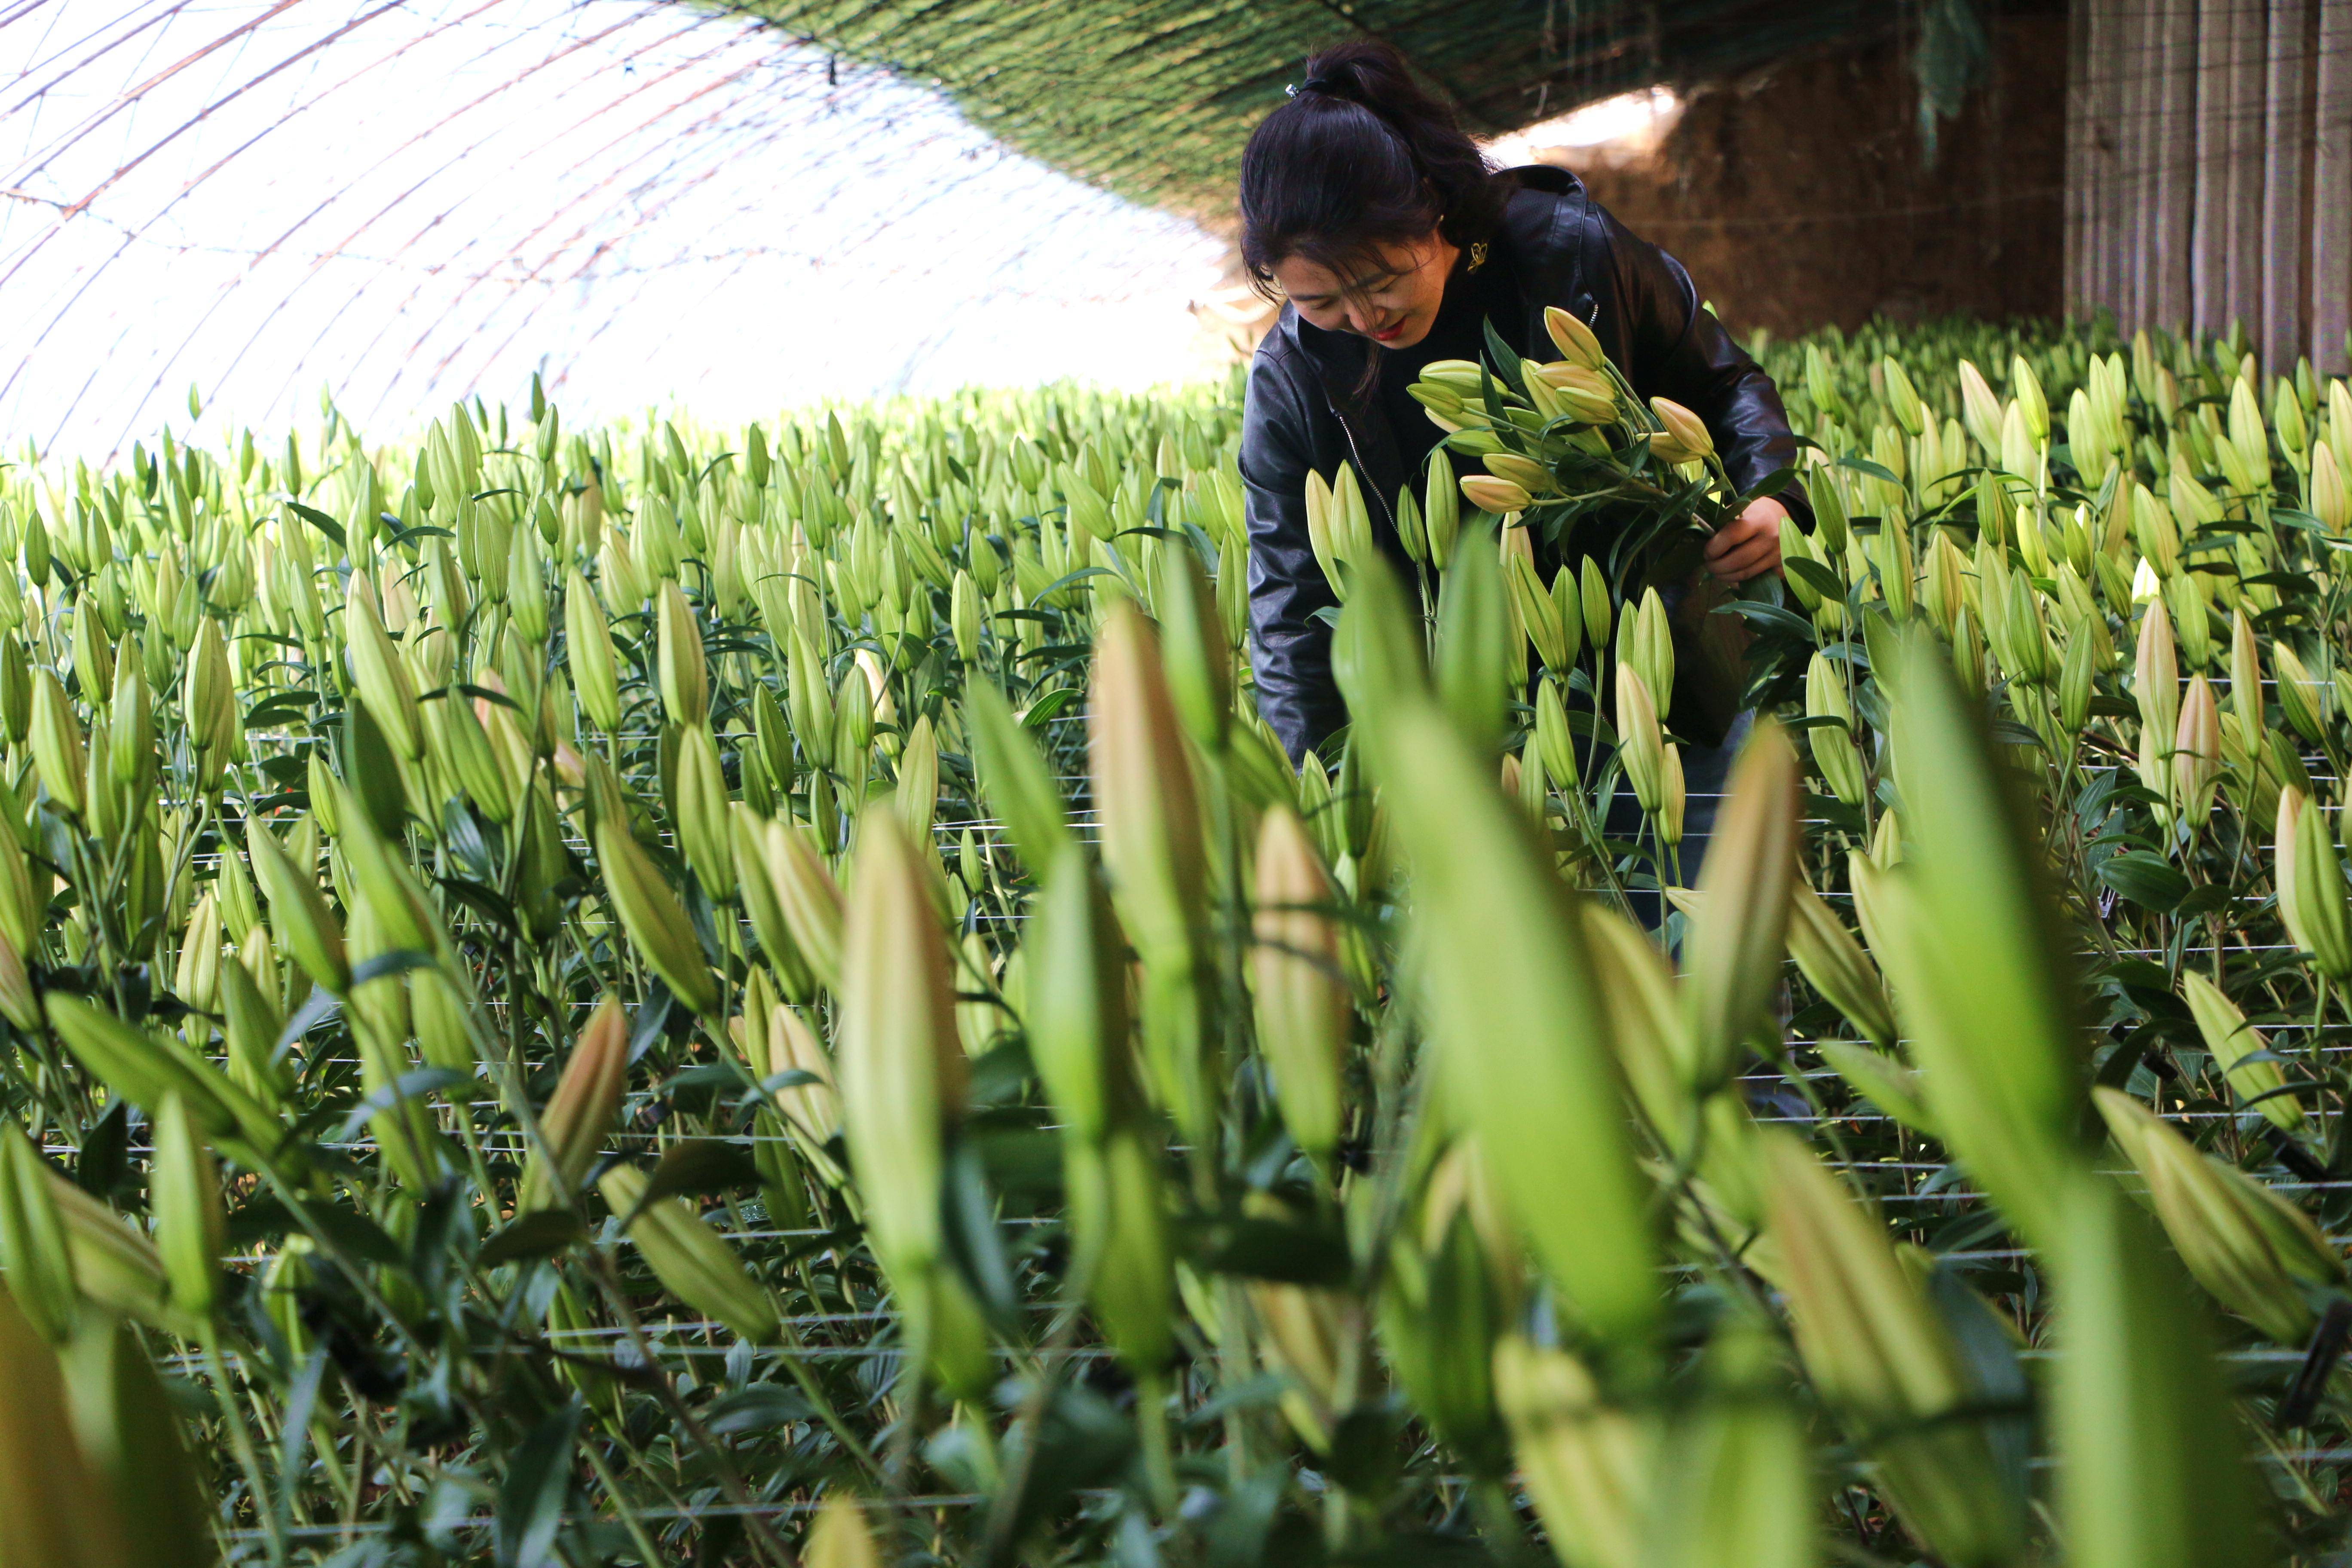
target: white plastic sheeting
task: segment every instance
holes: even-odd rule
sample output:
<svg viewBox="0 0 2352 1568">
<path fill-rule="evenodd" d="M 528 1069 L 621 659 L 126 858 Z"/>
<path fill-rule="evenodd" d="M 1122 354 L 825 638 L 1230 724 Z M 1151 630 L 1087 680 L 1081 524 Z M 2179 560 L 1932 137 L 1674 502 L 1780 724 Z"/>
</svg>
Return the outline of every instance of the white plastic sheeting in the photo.
<svg viewBox="0 0 2352 1568">
<path fill-rule="evenodd" d="M 323 387 L 364 427 L 406 429 L 462 395 L 515 395 L 537 368 L 578 417 L 673 404 L 710 418 L 743 419 L 823 396 L 1080 376 L 1131 386 L 1198 370 L 1203 349 L 1186 303 L 1213 287 L 1223 245 L 1192 226 L 1118 200 L 1001 148 L 930 89 L 826 55 L 741 18 L 660 0 L 0 0 L 0 443 L 99 455 L 172 421 L 185 428 L 191 386 L 215 414 L 272 427 L 310 408 Z"/>
</svg>

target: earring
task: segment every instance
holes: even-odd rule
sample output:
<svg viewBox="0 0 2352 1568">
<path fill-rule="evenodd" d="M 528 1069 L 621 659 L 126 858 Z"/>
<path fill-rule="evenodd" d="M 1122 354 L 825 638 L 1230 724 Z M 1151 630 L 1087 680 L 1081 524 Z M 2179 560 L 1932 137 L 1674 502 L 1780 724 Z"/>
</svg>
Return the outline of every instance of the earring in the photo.
<svg viewBox="0 0 2352 1568">
<path fill-rule="evenodd" d="M 1466 272 L 1475 273 L 1484 264 L 1486 258 L 1488 250 L 1487 243 L 1484 241 L 1473 242 L 1469 251 L 1469 260 Z"/>
</svg>

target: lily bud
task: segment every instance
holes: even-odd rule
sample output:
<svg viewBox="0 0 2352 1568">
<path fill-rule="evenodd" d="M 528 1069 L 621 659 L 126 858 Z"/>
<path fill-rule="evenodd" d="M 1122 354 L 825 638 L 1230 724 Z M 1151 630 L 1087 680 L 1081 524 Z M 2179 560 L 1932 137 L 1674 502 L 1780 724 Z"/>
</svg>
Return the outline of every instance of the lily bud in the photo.
<svg viewBox="0 0 2352 1568">
<path fill-rule="evenodd" d="M 806 1568 L 884 1568 L 884 1560 L 857 1501 L 839 1490 L 828 1492 L 818 1510 L 817 1517 L 803 1543 L 800 1559 Z"/>
<path fill-rule="evenodd" d="M 37 1152 L 21 1130 L 12 1125 L 0 1129 L 0 1274 L 5 1274 L 7 1291 L 40 1336 L 57 1344 L 70 1337 L 78 1314 L 77 1288 L 71 1251 L 48 1175 Z"/>
<path fill-rule="evenodd" d="M 1150 1373 L 1165 1366 L 1172 1351 L 1172 1252 L 1157 1135 L 1136 1124 L 1120 1124 L 1097 1142 L 1072 1135 L 1064 1139 L 1065 1184 L 1074 1242 L 1073 1274 L 1087 1282 L 1087 1299 L 1109 1342 L 1129 1368 Z"/>
<path fill-rule="evenodd" d="M 1797 814 L 1798 777 L 1794 754 L 1779 726 L 1768 721 L 1759 724 L 1736 762 L 1711 847 L 1700 873 L 1706 912 L 1689 940 L 1693 1087 L 1709 1091 L 1732 1071 L 1778 986 L 1788 927 L 1800 831 Z"/>
<path fill-rule="evenodd" d="M 2342 1261 L 2306 1215 L 2237 1169 L 2199 1152 L 2181 1134 L 2126 1093 L 2102 1086 L 2092 1093 L 2114 1139 L 2147 1183 L 2147 1194 L 2159 1220 L 2193 1277 L 2223 1305 L 2280 1344 L 2300 1346 L 2306 1341 L 2316 1320 L 2297 1282 L 2326 1289 L 2340 1286 L 2346 1277 Z"/>
<path fill-rule="evenodd" d="M 1147 963 L 1189 965 L 1206 917 L 1206 860 L 1196 787 L 1155 638 L 1148 624 L 1129 605 L 1113 607 L 1099 637 L 1089 713 L 1089 753 L 1105 860 L 1121 916 Z"/>
<path fill-rule="evenodd" d="M 1610 363 L 1591 328 L 1570 311 L 1558 306 L 1549 306 L 1545 310 L 1545 323 L 1548 333 L 1563 358 L 1587 370 L 1600 371 Z"/>
<path fill-rule="evenodd" d="M 2264 733 L 2262 662 L 2254 632 L 2242 606 L 2231 612 L 2231 700 L 2242 735 L 2257 739 Z"/>
<path fill-rule="evenodd" d="M 1613 604 L 1608 582 L 1595 556 L 1586 555 L 1580 568 L 1580 595 L 1586 643 L 1596 650 L 1606 650 L 1612 627 Z"/>
<path fill-rule="evenodd" d="M 575 566 L 567 572 L 564 605 L 567 659 L 581 708 L 600 731 L 609 735 L 617 731 L 620 723 L 616 661 L 604 613 L 582 573 Z"/>
<path fill-rule="evenodd" d="M 354 574 L 345 609 L 345 629 L 352 681 L 359 697 L 400 759 L 413 763 L 423 754 L 424 740 L 416 691 L 407 668 L 384 628 L 362 574 Z"/>
<path fill-rule="evenodd" d="M 197 1318 L 209 1318 L 218 1304 L 222 1257 L 226 1249 L 226 1223 L 216 1169 L 184 1102 L 176 1094 L 166 1098 L 153 1121 L 154 1157 L 150 1186 L 150 1205 L 155 1218 L 155 1239 L 174 1304 Z"/>
<path fill-rule="evenodd" d="M 1028 1029 L 1032 1059 L 1071 1138 L 1090 1143 L 1102 1142 L 1114 1124 L 1132 1117 L 1140 1102 L 1130 1065 L 1129 1018 L 1124 940 L 1084 853 L 1071 844 L 1051 869 L 1035 913 L 1033 935 L 1023 950 L 1029 966 Z"/>
<path fill-rule="evenodd" d="M 1158 595 L 1163 665 L 1169 691 L 1178 716 L 1194 743 L 1213 757 L 1222 752 L 1233 714 L 1233 678 L 1231 652 L 1219 626 L 1213 592 L 1194 550 L 1180 546 L 1163 551 Z M 1368 560 L 1369 570 L 1384 569 Z"/>
<path fill-rule="evenodd" d="M 875 1252 L 905 1303 L 915 1340 L 927 1347 L 950 1384 L 985 1378 L 985 1359 L 969 1333 L 973 1305 L 952 1272 L 942 1268 L 941 1190 L 947 1133 L 967 1110 L 968 1065 L 956 1028 L 948 952 L 916 847 L 888 810 L 870 807 L 861 820 L 842 979 L 839 1086 L 845 1131 Z"/>
<path fill-rule="evenodd" d="M 680 587 L 674 580 L 665 583 L 658 600 L 656 663 L 659 687 L 670 722 L 691 729 L 706 722 L 709 708 L 709 679 L 699 629 Z"/>
<path fill-rule="evenodd" d="M 297 865 L 269 829 L 257 821 L 248 821 L 247 853 L 257 883 L 268 903 L 269 927 L 282 950 L 289 952 L 320 987 L 339 997 L 348 992 L 351 977 L 342 931 L 320 889 L 313 868 Z"/>
<path fill-rule="evenodd" d="M 1254 944 L 1250 953 L 1260 1046 L 1266 1055 L 1277 1103 L 1292 1137 L 1328 1179 L 1336 1174 L 1331 1163 L 1344 1125 L 1343 1066 L 1353 1010 L 1340 962 L 1340 931 L 1330 910 L 1337 896 L 1312 842 L 1296 814 L 1277 804 L 1263 818 L 1257 847 Z"/>
<path fill-rule="evenodd" d="M 1616 697 L 1616 721 L 1621 760 L 1643 811 L 1655 816 L 1663 802 L 1663 738 L 1656 711 L 1646 685 L 1630 662 L 1617 665 Z"/>
<path fill-rule="evenodd" d="M 210 1013 L 217 1010 L 217 982 L 221 960 L 222 927 L 216 901 L 209 891 L 197 901 L 183 937 L 173 984 L 173 994 L 195 1011 Z"/>
<path fill-rule="evenodd" d="M 663 1286 L 688 1305 L 755 1345 L 773 1342 L 782 1324 L 771 1296 L 746 1269 L 733 1247 L 682 1198 L 660 1197 L 646 1202 L 647 1177 L 635 1167 L 615 1164 L 599 1178 L 598 1191 L 617 1215 L 628 1216 L 627 1232 Z"/>
<path fill-rule="evenodd" d="M 2334 842 L 2322 812 L 2307 802 L 2301 790 L 2290 786 L 2281 793 L 2274 852 L 2280 911 L 2291 937 L 2328 979 L 2352 979 L 2352 914 L 2347 914 L 2346 889 Z"/>
<path fill-rule="evenodd" d="M 2221 773 L 2221 734 L 2218 707 L 2210 683 L 2202 673 L 2191 678 L 2178 720 L 2172 757 L 2174 805 L 2183 819 L 2192 824 L 2201 823 L 2210 808 L 2212 793 Z"/>
<path fill-rule="evenodd" d="M 2240 1008 L 2204 974 L 2192 969 L 2183 973 L 2182 994 L 2203 1040 L 2241 1105 L 2252 1105 L 2284 1132 L 2299 1137 L 2305 1130 L 2305 1114 L 2295 1099 L 2286 1092 L 2286 1081 L 2276 1060 L 2268 1058 L 2269 1044 L 2250 1024 Z"/>
<path fill-rule="evenodd" d="M 2276 693 L 2284 718 L 2304 739 L 2315 745 L 2324 745 L 2333 710 L 2333 681 L 2315 679 L 2291 644 L 2282 639 L 2271 645 L 2276 678 Z"/>
<path fill-rule="evenodd" d="M 1486 475 L 1464 477 L 1460 482 L 1461 492 L 1473 504 L 1490 513 L 1507 515 L 1524 511 L 1533 504 L 1533 498 L 1525 488 L 1512 481 Z"/>
<path fill-rule="evenodd" d="M 1958 1348 L 1915 1278 L 1906 1270 L 1885 1236 L 1800 1142 L 1776 1130 L 1763 1130 L 1760 1154 L 1766 1173 L 1770 1237 L 1779 1248 L 1797 1345 L 1814 1386 L 1878 1464 L 1878 1483 L 1902 1520 L 1940 1560 L 1985 1565 L 2011 1560 L 2022 1523 L 1996 1500 L 2005 1496 L 1983 1424 L 1958 1415 L 1969 1396 Z"/>
<path fill-rule="evenodd" d="M 1597 1568 L 1640 1568 L 1650 1489 L 1660 1460 L 1657 1421 L 1607 1405 L 1591 1372 L 1566 1350 L 1540 1348 L 1516 1334 L 1501 1339 L 1496 1349 L 1493 1377 L 1497 1400 L 1510 1430 L 1521 1478 L 1563 1561 Z"/>
<path fill-rule="evenodd" d="M 524 1212 L 567 1205 L 610 1136 L 625 1090 L 629 1041 L 628 1023 L 617 1000 L 608 995 L 600 1002 L 578 1037 L 551 1098 L 538 1118 L 539 1140 L 530 1155 L 517 1205 Z"/>
<path fill-rule="evenodd" d="M 46 668 L 36 674 L 31 724 L 31 746 L 37 773 L 50 798 L 68 815 L 80 816 L 84 805 L 85 764 L 82 736 L 68 697 L 54 672 Z"/>
<path fill-rule="evenodd" d="M 648 855 L 629 835 L 625 822 L 599 821 L 594 836 L 598 859 L 614 909 L 633 942 L 677 998 L 697 1015 L 709 1014 L 718 1004 L 719 991 L 685 911 Z"/>
<path fill-rule="evenodd" d="M 1451 563 L 1458 538 L 1460 496 L 1454 485 L 1452 466 L 1441 454 L 1429 465 L 1425 477 L 1423 508 L 1430 559 L 1441 571 Z"/>
<path fill-rule="evenodd" d="M 715 902 L 731 899 L 735 890 L 734 864 L 728 835 L 729 797 L 716 742 L 706 721 L 687 727 L 679 738 L 675 787 L 676 829 L 678 845 L 705 893 Z"/>
<path fill-rule="evenodd" d="M 1663 396 L 1652 396 L 1650 406 L 1664 428 L 1664 432 L 1675 447 L 1687 456 L 1675 460 L 1691 460 L 1711 455 L 1715 449 L 1712 437 L 1705 422 L 1686 407 Z"/>
<path fill-rule="evenodd" d="M 804 830 L 796 825 L 772 821 L 763 829 L 763 857 L 779 910 L 793 942 L 819 984 L 837 992 L 841 980 L 845 915 L 843 893 Z"/>
<path fill-rule="evenodd" d="M 1819 771 L 1833 795 L 1845 805 L 1859 806 L 1868 792 L 1864 762 L 1852 734 L 1852 714 L 1839 667 L 1817 651 L 1809 661 L 1806 683 L 1806 714 L 1809 719 L 1834 719 L 1835 724 L 1814 724 L 1806 730 L 1807 743 Z"/>
</svg>

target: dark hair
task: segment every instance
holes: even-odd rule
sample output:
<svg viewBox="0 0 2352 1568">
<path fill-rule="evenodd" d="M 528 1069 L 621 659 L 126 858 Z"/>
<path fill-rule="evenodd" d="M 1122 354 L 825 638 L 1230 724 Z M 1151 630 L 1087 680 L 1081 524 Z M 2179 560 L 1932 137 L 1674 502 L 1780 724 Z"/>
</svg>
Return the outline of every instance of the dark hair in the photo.
<svg viewBox="0 0 2352 1568">
<path fill-rule="evenodd" d="M 1462 131 L 1452 110 L 1412 79 L 1402 53 L 1385 41 L 1358 38 L 1310 56 L 1305 80 L 1255 129 L 1243 153 L 1239 195 L 1242 260 L 1257 288 L 1273 292 L 1272 267 L 1295 255 L 1345 276 L 1381 246 L 1423 240 L 1433 230 L 1458 247 L 1491 234 L 1507 196 L 1476 144 Z"/>
</svg>

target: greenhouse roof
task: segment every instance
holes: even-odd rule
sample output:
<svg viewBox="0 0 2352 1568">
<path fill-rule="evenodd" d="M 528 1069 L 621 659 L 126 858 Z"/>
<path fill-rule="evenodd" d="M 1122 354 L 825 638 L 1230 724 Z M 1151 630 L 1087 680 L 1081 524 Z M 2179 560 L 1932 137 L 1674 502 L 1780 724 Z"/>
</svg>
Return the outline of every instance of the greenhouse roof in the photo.
<svg viewBox="0 0 2352 1568">
<path fill-rule="evenodd" d="M 1307 51 L 1350 36 L 1377 36 L 1396 44 L 1461 110 L 1474 132 L 1493 136 L 1627 89 L 1730 76 L 1891 21 L 1893 7 L 1848 0 L 725 0 L 728 8 L 751 14 L 827 49 L 938 82 L 978 124 L 1016 148 L 1120 194 L 1204 217 L 1227 212 L 1244 133 L 1299 76 Z"/>
</svg>

